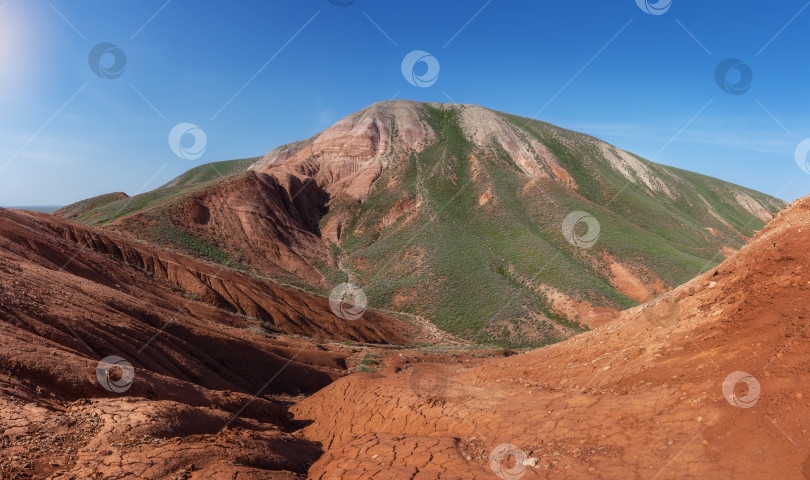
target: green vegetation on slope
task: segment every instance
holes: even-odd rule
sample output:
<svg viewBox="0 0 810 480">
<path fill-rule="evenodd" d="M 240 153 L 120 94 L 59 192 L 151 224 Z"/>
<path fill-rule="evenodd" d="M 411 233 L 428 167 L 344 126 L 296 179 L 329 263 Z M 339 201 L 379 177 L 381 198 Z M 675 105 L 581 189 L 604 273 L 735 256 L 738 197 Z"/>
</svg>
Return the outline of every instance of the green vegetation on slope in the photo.
<svg viewBox="0 0 810 480">
<path fill-rule="evenodd" d="M 494 193 L 501 205 L 493 211 L 479 205 L 480 188 L 472 182 L 469 159 L 475 148 L 465 137 L 459 125 L 458 111 L 428 108 L 428 120 L 442 141 L 410 157 L 396 188 L 382 188 L 397 171 L 386 170 L 363 205 L 338 203 L 329 214 L 339 214 L 341 205 L 349 205 L 352 220 L 341 243 L 349 256 L 349 264 L 360 269 L 371 304 L 428 318 L 445 331 L 468 338 L 487 332 L 480 340 L 513 346 L 545 344 L 559 340 L 562 334 L 547 322 L 533 321 L 527 312 L 542 312 L 551 320 L 558 320 L 571 331 L 582 331 L 581 327 L 550 312 L 542 298 L 517 286 L 507 273 L 508 266 L 522 265 L 535 274 L 545 272 L 548 278 L 570 278 L 577 265 L 567 254 L 558 250 L 526 213 L 520 197 L 523 177 L 506 157 L 485 163 L 489 176 L 498 179 Z M 418 199 L 423 204 L 416 219 L 405 222 L 409 212 L 405 212 L 396 223 L 385 230 L 375 229 L 400 198 Z M 604 294 L 613 295 L 617 303 L 632 305 L 630 301 L 590 275 L 582 282 L 595 285 Z M 525 329 L 520 323 L 526 323 L 534 331 L 531 335 L 521 336 Z M 558 257 L 551 269 L 546 259 Z M 502 322 L 518 323 L 504 326 Z M 392 258 L 392 253 L 403 253 Z"/>
<path fill-rule="evenodd" d="M 335 215 L 347 213 L 350 220 L 341 241 L 347 263 L 363 282 L 371 305 L 428 318 L 440 328 L 458 336 L 511 346 L 547 344 L 582 330 L 577 317 L 566 318 L 550 310 L 546 297 L 538 292 L 547 284 L 575 299 L 584 300 L 593 305 L 622 309 L 639 304 L 610 284 L 610 264 L 615 258 L 634 271 L 644 282 L 663 281 L 665 285 L 676 286 L 717 265 L 722 259 L 718 249 L 725 244 L 737 248 L 745 241 L 728 227 L 715 240 L 704 226 L 719 224 L 703 203 L 702 197 L 735 228 L 749 236 L 764 224 L 729 198 L 731 185 L 719 180 L 683 172 L 642 160 L 653 172 L 671 179 L 672 186 L 685 195 L 674 198 L 631 182 L 610 166 L 590 137 L 526 119 L 502 115 L 547 146 L 579 185 L 575 193 L 554 180 L 540 180 L 528 186 L 526 176 L 498 144 L 484 151 L 469 142 L 461 127 L 458 109 L 425 107 L 426 119 L 440 139 L 398 168 L 386 169 L 362 205 L 339 197 L 333 201 L 322 225 Z M 561 231 L 562 218 L 574 210 L 588 211 L 600 221 L 601 232 L 597 245 L 589 251 L 568 244 Z M 391 226 L 380 227 L 403 198 L 422 205 L 415 216 L 408 207 Z M 781 207 L 768 196 L 748 191 L 752 197 L 776 211 Z M 470 157 L 476 155 L 480 171 L 474 181 Z M 493 199 L 478 204 L 486 191 Z"/>
<path fill-rule="evenodd" d="M 70 219 L 74 219 L 94 210 L 98 209 L 121 199 L 128 198 L 128 196 L 122 192 L 116 192 L 102 195 L 83 200 L 61 208 L 53 213 L 61 218 Z"/>
<path fill-rule="evenodd" d="M 66 207 L 62 211 L 83 211 L 75 220 L 92 225 L 103 225 L 130 214 L 142 211 L 156 206 L 164 202 L 171 201 L 188 194 L 199 190 L 210 183 L 221 180 L 243 171 L 256 161 L 258 157 L 217 162 L 201 165 L 186 172 L 165 185 L 152 191 L 130 197 L 88 206 L 87 202 L 95 199 L 86 200 Z"/>
<path fill-rule="evenodd" d="M 229 268 L 243 270 L 243 267 L 226 253 L 219 248 L 199 238 L 195 237 L 176 227 L 168 221 L 165 220 L 160 222 L 156 232 L 155 240 L 161 245 L 170 245 L 193 254 L 195 256 L 199 256 Z"/>
<path fill-rule="evenodd" d="M 260 157 L 215 162 L 201 165 L 190 170 L 173 180 L 166 185 L 176 186 L 196 185 L 224 178 L 241 172 L 257 161 Z"/>
</svg>

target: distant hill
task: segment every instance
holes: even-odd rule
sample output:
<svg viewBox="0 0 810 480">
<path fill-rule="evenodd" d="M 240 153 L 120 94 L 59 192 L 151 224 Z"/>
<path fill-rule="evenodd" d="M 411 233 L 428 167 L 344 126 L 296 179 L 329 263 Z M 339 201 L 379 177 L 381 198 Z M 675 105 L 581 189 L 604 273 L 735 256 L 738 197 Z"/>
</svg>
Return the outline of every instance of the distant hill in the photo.
<svg viewBox="0 0 810 480">
<path fill-rule="evenodd" d="M 60 205 L 38 205 L 36 206 L 6 206 L 1 208 L 16 210 L 25 210 L 44 213 L 52 214 L 64 206 Z"/>
</svg>

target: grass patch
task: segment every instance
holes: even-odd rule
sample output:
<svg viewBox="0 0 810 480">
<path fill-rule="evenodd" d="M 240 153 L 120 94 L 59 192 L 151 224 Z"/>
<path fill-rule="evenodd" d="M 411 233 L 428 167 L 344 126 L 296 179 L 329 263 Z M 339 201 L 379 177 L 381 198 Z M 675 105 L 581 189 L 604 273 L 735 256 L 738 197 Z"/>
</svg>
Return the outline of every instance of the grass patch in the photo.
<svg viewBox="0 0 810 480">
<path fill-rule="evenodd" d="M 166 245 L 170 245 L 190 253 L 196 256 L 204 258 L 229 268 L 245 270 L 243 266 L 231 258 L 228 254 L 217 247 L 180 229 L 169 222 L 165 221 L 160 224 L 155 232 L 156 240 L 159 244 Z"/>
</svg>

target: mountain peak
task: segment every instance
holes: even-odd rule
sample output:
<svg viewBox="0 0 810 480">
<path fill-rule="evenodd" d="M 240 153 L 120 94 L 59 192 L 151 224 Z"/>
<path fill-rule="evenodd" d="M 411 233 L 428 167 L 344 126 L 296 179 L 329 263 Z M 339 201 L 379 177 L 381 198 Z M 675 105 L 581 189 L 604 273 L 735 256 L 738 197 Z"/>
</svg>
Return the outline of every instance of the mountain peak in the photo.
<svg viewBox="0 0 810 480">
<path fill-rule="evenodd" d="M 379 102 L 346 117 L 313 137 L 276 148 L 262 157 L 200 166 L 142 199 L 121 200 L 80 215 L 90 223 L 103 224 L 156 243 L 170 242 L 173 247 L 199 254 L 323 293 L 345 280 L 361 284 L 375 307 L 416 316 L 454 335 L 470 339 L 488 338 L 509 345 L 534 345 L 553 342 L 610 320 L 621 310 L 649 300 L 718 264 L 721 259 L 740 248 L 785 203 L 772 197 L 719 180 L 651 162 L 590 136 L 479 106 L 394 100 Z"/>
</svg>

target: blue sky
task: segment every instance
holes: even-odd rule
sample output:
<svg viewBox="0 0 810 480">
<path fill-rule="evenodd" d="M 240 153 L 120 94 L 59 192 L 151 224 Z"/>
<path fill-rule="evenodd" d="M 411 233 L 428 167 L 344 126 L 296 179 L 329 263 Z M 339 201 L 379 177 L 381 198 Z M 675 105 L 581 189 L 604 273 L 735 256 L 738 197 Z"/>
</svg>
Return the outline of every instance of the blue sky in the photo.
<svg viewBox="0 0 810 480">
<path fill-rule="evenodd" d="M 508 0 L 408 1 L 356 0 L 343 7 L 326 0 L 275 1 L 133 0 L 0 0 L 0 205 L 64 204 L 110 191 L 141 192 L 156 187 L 199 163 L 260 155 L 281 144 L 309 137 L 337 120 L 376 101 L 394 98 L 478 104 L 591 134 L 651 160 L 711 175 L 790 200 L 810 193 L 810 174 L 803 173 L 794 156 L 798 145 L 810 136 L 807 47 L 810 12 L 806 1 L 674 1 L 661 16 L 645 13 L 636 0 L 549 0 L 526 2 Z M 437 82 L 425 88 L 408 84 L 400 69 L 404 57 L 415 49 L 431 53 L 441 66 Z M 724 92 L 715 80 L 716 67 L 728 57 L 741 60 L 754 75 L 749 89 L 739 96 Z M 114 79 L 103 78 L 90 67 L 89 54 L 102 41 L 117 46 L 127 59 L 121 76 Z M 169 132 L 181 122 L 196 125 L 205 135 L 205 153 L 181 158 L 169 147 Z M 113 56 L 101 57 L 101 68 L 111 72 Z M 737 84 L 740 73 L 734 69 L 725 78 Z"/>
</svg>

